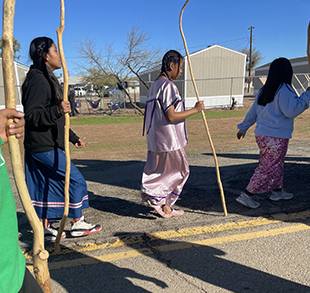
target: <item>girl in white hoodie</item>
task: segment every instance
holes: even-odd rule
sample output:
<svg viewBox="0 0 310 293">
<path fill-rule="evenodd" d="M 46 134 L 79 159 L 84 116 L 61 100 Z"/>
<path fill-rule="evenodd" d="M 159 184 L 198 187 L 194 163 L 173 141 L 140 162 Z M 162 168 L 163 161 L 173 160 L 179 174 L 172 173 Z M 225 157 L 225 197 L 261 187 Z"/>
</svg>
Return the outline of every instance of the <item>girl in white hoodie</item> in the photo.
<svg viewBox="0 0 310 293">
<path fill-rule="evenodd" d="M 258 94 L 251 108 L 242 123 L 238 125 L 238 129 L 237 138 L 239 139 L 245 136 L 246 131 L 256 122 L 255 135 L 256 141 L 260 150 L 259 165 L 256 169 L 247 187 L 236 200 L 241 204 L 250 208 L 257 208 L 261 205 L 252 199 L 253 194 L 263 193 L 272 191 L 270 199 L 276 201 L 283 199 L 291 199 L 294 195 L 283 190 L 283 177 L 284 163 L 289 141 L 293 131 L 294 118 L 295 118 L 309 107 L 310 93 L 310 86 L 299 98 L 296 94 L 291 86 L 293 73 L 292 67 L 289 60 L 285 58 L 278 58 L 271 63 L 266 82 Z"/>
</svg>

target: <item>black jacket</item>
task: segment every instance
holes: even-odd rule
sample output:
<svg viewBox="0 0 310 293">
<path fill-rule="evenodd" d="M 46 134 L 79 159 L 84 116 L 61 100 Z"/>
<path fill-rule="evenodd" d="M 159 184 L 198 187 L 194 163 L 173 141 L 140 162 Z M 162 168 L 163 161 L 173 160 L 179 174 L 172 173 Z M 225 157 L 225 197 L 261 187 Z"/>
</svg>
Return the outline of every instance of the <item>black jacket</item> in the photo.
<svg viewBox="0 0 310 293">
<path fill-rule="evenodd" d="M 74 90 L 70 90 L 68 94 L 68 100 L 71 102 L 75 102 L 75 91 Z"/>
<path fill-rule="evenodd" d="M 59 148 L 64 150 L 64 133 L 65 117 L 58 113 L 57 106 L 52 100 L 52 95 L 51 86 L 41 71 L 37 71 L 30 79 L 27 87 L 23 91 L 22 105 L 24 106 L 25 132 L 24 146 L 26 150 L 36 152 L 43 152 L 53 150 Z M 80 138 L 70 129 L 69 139 L 71 143 L 75 144 Z"/>
</svg>

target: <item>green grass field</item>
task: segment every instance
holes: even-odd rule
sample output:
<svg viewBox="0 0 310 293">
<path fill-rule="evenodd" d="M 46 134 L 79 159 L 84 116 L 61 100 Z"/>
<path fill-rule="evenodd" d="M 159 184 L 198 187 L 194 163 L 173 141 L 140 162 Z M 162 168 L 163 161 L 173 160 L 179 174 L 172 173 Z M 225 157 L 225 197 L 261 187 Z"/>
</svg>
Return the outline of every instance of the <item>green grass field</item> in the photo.
<svg viewBox="0 0 310 293">
<path fill-rule="evenodd" d="M 143 121 L 143 115 L 131 115 L 129 116 L 90 116 L 86 117 L 80 116 L 74 119 L 71 119 L 70 124 L 75 125 L 87 125 L 110 124 L 133 123 L 137 123 Z M 243 110 L 239 110 L 219 109 L 213 109 L 211 110 L 206 110 L 205 112 L 206 118 L 210 118 L 210 119 L 214 118 L 239 117 L 245 116 L 247 112 Z M 187 118 L 190 119 L 201 119 L 201 114 L 199 113 Z"/>
</svg>

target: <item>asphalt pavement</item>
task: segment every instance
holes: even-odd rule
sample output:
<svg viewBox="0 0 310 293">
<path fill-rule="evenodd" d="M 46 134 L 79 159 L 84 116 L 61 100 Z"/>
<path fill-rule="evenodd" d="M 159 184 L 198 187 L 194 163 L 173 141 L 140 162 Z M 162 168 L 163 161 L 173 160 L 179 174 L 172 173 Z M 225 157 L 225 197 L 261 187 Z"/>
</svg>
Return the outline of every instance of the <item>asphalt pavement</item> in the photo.
<svg viewBox="0 0 310 293">
<path fill-rule="evenodd" d="M 295 194 L 293 199 L 287 201 L 271 202 L 268 194 L 256 195 L 254 199 L 261 203 L 261 207 L 254 210 L 242 206 L 234 200 L 245 187 L 258 164 L 258 148 L 243 148 L 217 153 L 228 214 L 224 216 L 214 165 L 213 155 L 209 153 L 188 156 L 191 174 L 175 207 L 184 209 L 185 213 L 182 217 L 167 219 L 160 218 L 149 206 L 141 205 L 139 192 L 142 172 L 145 162 L 140 160 L 120 161 L 92 160 L 77 160 L 73 161 L 87 180 L 91 208 L 84 212 L 86 220 L 92 223 L 100 223 L 104 228 L 96 234 L 81 238 L 72 238 L 69 234 L 70 225 L 69 220 L 65 228 L 69 236 L 61 241 L 62 253 L 55 256 L 52 243 L 45 245 L 50 252 L 49 263 L 52 281 L 53 292 L 234 292 L 310 292 L 308 273 L 309 269 L 309 236 L 310 200 L 309 143 L 290 143 L 286 159 L 284 180 L 286 190 Z M 32 233 L 14 187 L 17 203 L 21 247 L 25 253 L 27 263 L 31 269 Z M 52 223 L 56 228 L 59 223 Z"/>
</svg>

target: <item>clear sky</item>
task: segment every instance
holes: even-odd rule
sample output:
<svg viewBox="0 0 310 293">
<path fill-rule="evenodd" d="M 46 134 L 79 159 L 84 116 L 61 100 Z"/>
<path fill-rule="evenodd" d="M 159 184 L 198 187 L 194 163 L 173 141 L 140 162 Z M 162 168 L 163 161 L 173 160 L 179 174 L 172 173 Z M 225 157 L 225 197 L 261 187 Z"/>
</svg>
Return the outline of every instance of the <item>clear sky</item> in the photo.
<svg viewBox="0 0 310 293">
<path fill-rule="evenodd" d="M 278 57 L 296 58 L 306 56 L 307 29 L 310 18 L 310 0 L 262 0 L 258 1 L 228 0 L 191 0 L 185 8 L 183 16 L 183 28 L 190 53 L 207 47 L 216 44 L 236 50 L 250 46 L 250 33 L 249 28 L 253 25 L 253 45 L 262 53 L 263 59 L 261 65 L 269 62 Z M 179 31 L 179 14 L 186 0 L 159 0 L 155 1 L 145 0 L 119 0 L 115 1 L 99 0 L 65 0 L 65 15 L 64 50 L 70 76 L 78 75 L 79 69 L 76 64 L 80 59 L 76 49 L 78 42 L 87 38 L 94 39 L 97 46 L 103 48 L 108 43 L 112 43 L 116 51 L 122 51 L 126 40 L 126 32 L 134 26 L 140 26 L 150 38 L 148 44 L 157 48 L 161 46 L 163 55 L 168 49 L 176 49 L 185 55 L 182 38 Z M 32 39 L 39 36 L 49 36 L 57 43 L 56 29 L 60 24 L 60 1 L 54 0 L 16 0 L 14 31 L 14 36 L 21 44 L 20 58 L 19 62 L 29 66 L 31 62 L 28 55 L 29 45 Z M 54 72 L 59 76 L 61 70 Z"/>
</svg>

